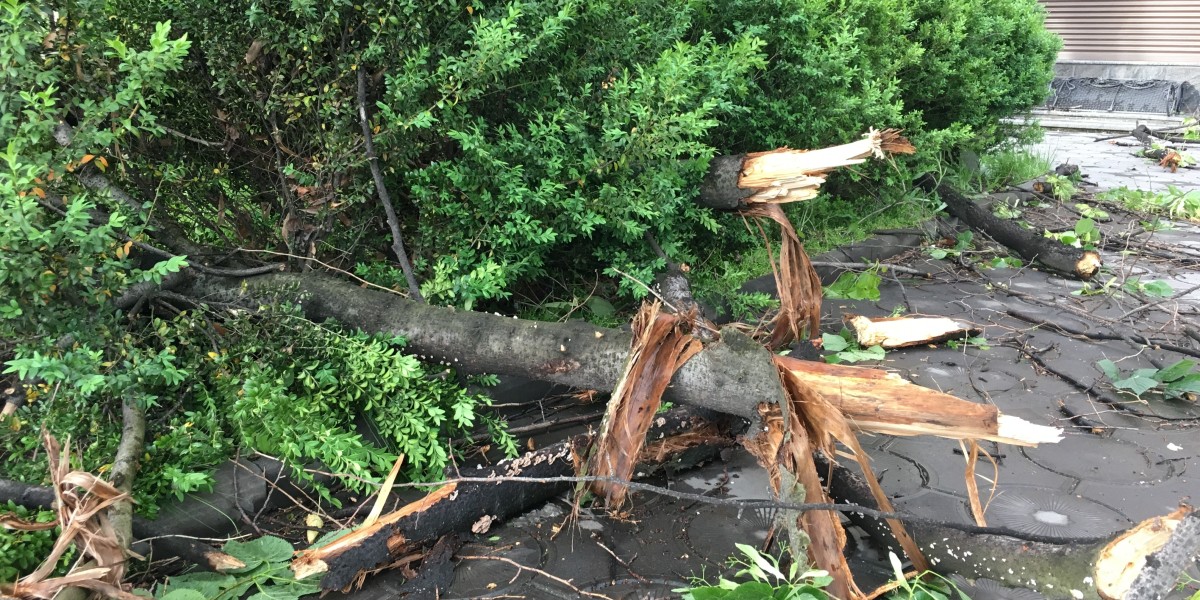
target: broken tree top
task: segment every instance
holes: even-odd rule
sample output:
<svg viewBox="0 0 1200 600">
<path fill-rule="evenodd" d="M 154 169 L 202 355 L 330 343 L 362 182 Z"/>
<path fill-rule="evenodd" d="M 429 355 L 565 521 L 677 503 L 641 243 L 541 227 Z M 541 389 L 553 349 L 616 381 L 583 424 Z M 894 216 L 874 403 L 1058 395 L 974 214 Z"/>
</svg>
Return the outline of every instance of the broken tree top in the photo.
<svg viewBox="0 0 1200 600">
<path fill-rule="evenodd" d="M 793 150 L 785 147 L 770 151 L 736 155 L 721 156 L 713 159 L 700 193 L 700 203 L 710 207 L 730 210 L 750 204 L 795 202 L 813 198 L 825 180 L 824 174 L 833 169 L 862 163 L 871 157 L 883 159 L 892 154 L 912 154 L 916 149 L 894 129 L 879 130 L 871 129 L 861 140 L 847 144 L 814 150 Z"/>
</svg>

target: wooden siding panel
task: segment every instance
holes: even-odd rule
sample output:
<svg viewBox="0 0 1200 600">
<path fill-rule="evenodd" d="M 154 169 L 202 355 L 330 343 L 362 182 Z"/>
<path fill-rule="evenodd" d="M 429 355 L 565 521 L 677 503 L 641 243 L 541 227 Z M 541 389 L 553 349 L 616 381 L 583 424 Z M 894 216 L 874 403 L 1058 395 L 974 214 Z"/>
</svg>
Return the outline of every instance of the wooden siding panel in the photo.
<svg viewBox="0 0 1200 600">
<path fill-rule="evenodd" d="M 1041 0 L 1047 9 L 1046 27 L 1063 37 L 1064 45 L 1059 60 L 1082 60 L 1089 61 L 1200 64 L 1200 0 L 1106 0 L 1092 1 L 1070 0 Z"/>
</svg>

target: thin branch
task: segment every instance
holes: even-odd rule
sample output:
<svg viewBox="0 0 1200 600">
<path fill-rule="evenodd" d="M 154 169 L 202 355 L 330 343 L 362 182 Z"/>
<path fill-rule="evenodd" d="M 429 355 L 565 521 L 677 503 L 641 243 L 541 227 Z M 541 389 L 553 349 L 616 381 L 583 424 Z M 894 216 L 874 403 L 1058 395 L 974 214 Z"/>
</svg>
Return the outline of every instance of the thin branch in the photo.
<svg viewBox="0 0 1200 600">
<path fill-rule="evenodd" d="M 875 263 L 877 264 L 847 262 L 825 261 L 811 261 L 811 264 L 815 267 L 835 268 L 861 271 L 876 268 L 880 268 L 900 273 L 909 274 L 932 280 L 932 274 L 926 271 L 922 271 L 914 268 L 898 265 Z"/>
<path fill-rule="evenodd" d="M 382 175 L 374 149 L 370 124 L 366 108 L 366 83 L 363 65 L 359 64 L 357 70 L 357 94 L 359 106 L 359 114 L 365 142 L 365 152 L 380 201 L 384 209 L 393 240 L 392 246 L 405 276 L 413 300 L 424 304 L 410 261 L 404 248 L 402 236 L 397 217 Z"/>
<path fill-rule="evenodd" d="M 161 126 L 162 130 L 173 136 L 201 145 L 209 147 L 215 147 L 219 148 L 224 147 L 223 143 L 210 141 L 188 135 L 169 127 Z"/>
<path fill-rule="evenodd" d="M 571 589 L 577 594 L 607 600 L 613 600 L 609 597 L 604 595 L 582 590 L 569 581 L 556 576 L 540 569 L 526 565 L 521 564 L 511 559 L 505 557 L 495 556 L 460 555 L 459 558 L 466 560 L 493 560 L 507 563 L 515 567 L 519 570 L 526 570 L 555 581 Z"/>
</svg>

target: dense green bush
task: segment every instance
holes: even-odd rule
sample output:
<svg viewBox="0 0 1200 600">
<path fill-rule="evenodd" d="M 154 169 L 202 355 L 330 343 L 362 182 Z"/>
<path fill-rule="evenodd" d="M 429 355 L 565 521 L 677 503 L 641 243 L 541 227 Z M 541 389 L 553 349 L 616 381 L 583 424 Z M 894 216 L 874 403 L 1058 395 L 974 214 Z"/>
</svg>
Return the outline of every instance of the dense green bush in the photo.
<svg viewBox="0 0 1200 600">
<path fill-rule="evenodd" d="M 6 77 L 0 88 L 0 138 L 7 141 L 0 158 L 0 350 L 4 375 L 26 382 L 28 405 L 0 427 L 0 456 L 6 478 L 42 483 L 47 472 L 39 432 L 44 427 L 82 455 L 80 467 L 96 473 L 108 470 L 120 437 L 122 402 L 135 403 L 147 412 L 150 430 L 134 494 L 143 513 L 152 513 L 162 500 L 208 486 L 208 471 L 240 448 L 274 454 L 299 467 L 316 460 L 346 476 L 349 487 L 366 491 L 402 452 L 411 478 L 440 479 L 451 451 L 444 439 L 469 433 L 477 425 L 486 425 L 510 454 L 516 447 L 497 419 L 478 413 L 487 400 L 470 394 L 399 351 L 399 339 L 342 332 L 334 326 L 309 324 L 284 306 L 232 317 L 147 295 L 118 305 L 119 299 L 147 283 L 160 283 L 187 263 L 184 256 L 155 261 L 153 252 L 135 262 L 130 255 L 150 236 L 145 217 L 158 207 L 125 200 L 74 175 L 108 176 L 138 190 L 138 160 L 121 149 L 139 147 L 160 130 L 156 113 L 171 96 L 170 84 L 188 52 L 188 42 L 165 24 L 151 26 L 142 51 L 117 37 L 96 5 L 78 3 L 69 37 L 64 26 L 26 4 L 8 0 L 0 17 L 0 66 Z M 376 427 L 383 449 L 366 444 L 355 428 L 360 415 Z M 61 136 L 63 120 L 73 124 L 70 142 Z"/>
<path fill-rule="evenodd" d="M 647 281 L 662 264 L 642 240 L 650 232 L 676 261 L 703 263 L 715 253 L 732 254 L 752 242 L 739 221 L 697 210 L 691 203 L 711 155 L 781 146 L 811 147 L 851 141 L 871 126 L 907 128 L 922 153 L 892 166 L 870 166 L 833 182 L 833 191 L 854 202 L 869 193 L 900 197 L 913 176 L 958 147 L 981 149 L 1011 134 L 997 119 L 1037 103 L 1045 93 L 1058 40 L 1041 27 L 1042 10 L 1035 0 L 951 2 L 939 0 L 713 0 L 678 4 L 632 0 L 581 3 L 567 0 L 483 4 L 471 1 L 423 2 L 283 1 L 231 5 L 213 0 L 182 6 L 127 0 L 119 5 L 127 26 L 145 32 L 153 20 L 173 19 L 194 41 L 195 76 L 173 116 L 179 127 L 231 145 L 225 155 L 203 148 L 217 169 L 197 168 L 195 147 L 182 143 L 146 159 L 187 172 L 191 185 L 164 198 L 190 223 L 216 223 L 233 238 L 234 222 L 217 218 L 218 210 L 238 210 L 266 243 L 286 210 L 305 208 L 330 227 L 322 251 L 364 262 L 375 261 L 386 246 L 372 183 L 363 162 L 355 92 L 357 69 L 369 73 L 369 103 L 379 150 L 426 295 L 438 302 L 469 306 L 554 280 L 569 282 L 614 267 Z M 241 209 L 194 200 L 200 193 L 244 198 Z M 633 294 L 641 288 L 618 277 Z"/>
</svg>

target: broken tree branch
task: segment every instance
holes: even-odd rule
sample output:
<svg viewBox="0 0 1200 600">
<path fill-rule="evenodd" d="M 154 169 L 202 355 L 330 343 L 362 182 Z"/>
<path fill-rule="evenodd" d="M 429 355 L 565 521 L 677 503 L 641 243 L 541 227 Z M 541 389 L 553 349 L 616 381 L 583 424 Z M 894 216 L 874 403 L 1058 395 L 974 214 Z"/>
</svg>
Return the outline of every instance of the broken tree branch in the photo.
<svg viewBox="0 0 1200 600">
<path fill-rule="evenodd" d="M 324 589 L 340 589 L 352 582 L 359 572 L 383 563 L 403 550 L 453 531 L 464 531 L 477 524 L 484 527 L 539 505 L 570 488 L 570 480 L 551 484 L 521 480 L 526 477 L 533 478 L 573 476 L 577 465 L 583 462 L 592 436 L 580 435 L 493 466 L 463 474 L 477 480 L 447 483 L 420 500 L 382 517 L 372 526 L 354 531 L 324 546 L 304 551 L 293 560 L 292 567 L 297 579 L 324 572 L 321 584 Z M 647 437 L 651 442 L 639 456 L 639 461 L 659 463 L 686 450 L 707 444 L 728 445 L 730 440 L 725 424 L 708 418 L 703 411 L 687 408 L 678 408 L 657 417 Z"/>
<path fill-rule="evenodd" d="M 403 243 L 403 239 L 398 220 L 374 150 L 371 128 L 366 106 L 366 87 L 364 66 L 359 64 L 357 70 L 357 96 L 359 107 L 359 115 L 364 137 L 365 152 L 380 201 L 385 213 L 392 237 L 392 248 L 405 276 L 412 299 L 418 302 L 424 302 L 410 262 Z"/>
<path fill-rule="evenodd" d="M 785 147 L 770 151 L 716 157 L 711 161 L 708 173 L 701 187 L 698 203 L 712 209 L 732 210 L 753 204 L 803 201 L 815 197 L 818 189 L 825 181 L 824 174 L 836 168 L 859 164 L 873 156 L 882 160 L 892 154 L 912 154 L 916 149 L 894 129 L 880 131 L 872 129 L 861 140 L 847 144 L 814 150 L 793 150 Z"/>
<path fill-rule="evenodd" d="M 998 218 L 985 208 L 957 191 L 944 182 L 939 182 L 930 175 L 925 175 L 918 182 L 918 186 L 929 192 L 935 191 L 946 205 L 947 211 L 970 227 L 983 233 L 1012 250 L 1026 260 L 1038 262 L 1052 270 L 1084 280 L 1089 280 L 1098 272 L 1102 264 L 1099 254 L 1093 251 L 1086 251 L 1064 245 L 1056 240 L 1043 237 L 1040 233 L 1024 229 L 1014 221 Z"/>
<path fill-rule="evenodd" d="M 579 322 L 547 323 L 415 303 L 396 295 L 358 287 L 321 274 L 274 273 L 248 279 L 201 276 L 191 281 L 190 296 L 223 300 L 252 307 L 271 301 L 296 301 L 309 319 L 319 322 L 329 318 L 364 331 L 399 335 L 408 339 L 408 351 L 426 360 L 446 363 L 464 371 L 519 375 L 585 389 L 614 390 L 631 344 L 630 333 Z M 1000 413 L 992 406 L 976 404 L 915 385 L 885 371 L 787 359 L 787 364 L 847 416 L 858 430 L 907 435 L 937 435 L 954 439 L 971 438 L 1025 445 L 1056 441 L 1062 433 L 1058 428 L 1037 426 Z M 662 398 L 759 421 L 759 403 L 780 403 L 785 396 L 770 352 L 730 326 L 721 330 L 720 339 L 686 362 L 676 374 Z"/>
</svg>

